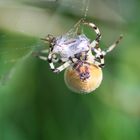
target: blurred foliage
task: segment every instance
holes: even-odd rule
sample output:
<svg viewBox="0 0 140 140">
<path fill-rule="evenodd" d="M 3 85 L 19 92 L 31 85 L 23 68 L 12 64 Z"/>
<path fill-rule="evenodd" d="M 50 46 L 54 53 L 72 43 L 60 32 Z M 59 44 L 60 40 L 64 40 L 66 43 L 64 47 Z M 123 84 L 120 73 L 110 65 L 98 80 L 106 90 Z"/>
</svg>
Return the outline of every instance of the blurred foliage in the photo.
<svg viewBox="0 0 140 140">
<path fill-rule="evenodd" d="M 0 5 L 0 85 L 0 140 L 58 140 L 98 140 L 140 140 L 140 87 L 139 85 L 140 81 L 139 70 L 140 72 L 139 54 L 140 50 L 139 45 L 140 25 L 139 8 L 140 4 L 139 0 L 126 0 L 122 1 L 101 0 L 91 0 L 88 7 L 87 18 L 97 24 L 102 33 L 103 37 L 100 46 L 104 48 L 113 43 L 120 33 L 124 33 L 124 38 L 113 52 L 106 57 L 106 67 L 103 69 L 104 77 L 102 84 L 97 90 L 90 94 L 86 95 L 80 95 L 72 92 L 65 86 L 63 78 L 63 72 L 59 74 L 53 74 L 49 68 L 48 63 L 37 59 L 31 55 L 33 50 L 48 46 L 39 39 L 50 33 L 56 36 L 64 33 L 70 29 L 84 14 L 87 2 L 87 0 L 56 0 L 43 0 L 39 1 L 35 0 L 19 0 L 21 1 L 13 0 L 1 0 Z M 86 33 L 91 39 L 93 35 L 91 31 L 85 30 Z"/>
</svg>

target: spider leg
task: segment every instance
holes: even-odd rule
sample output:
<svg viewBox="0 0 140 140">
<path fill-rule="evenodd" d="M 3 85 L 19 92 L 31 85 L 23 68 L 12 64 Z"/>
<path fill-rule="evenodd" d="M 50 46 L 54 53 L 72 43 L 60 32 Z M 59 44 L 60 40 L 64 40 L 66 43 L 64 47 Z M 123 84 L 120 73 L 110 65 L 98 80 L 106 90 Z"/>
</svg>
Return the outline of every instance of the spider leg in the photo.
<svg viewBox="0 0 140 140">
<path fill-rule="evenodd" d="M 96 61 L 93 63 L 96 63 L 96 65 L 100 67 L 104 67 L 105 64 L 103 50 L 102 52 L 101 48 L 97 47 L 99 46 L 97 44 L 96 46 L 91 48 L 91 51 L 95 53 L 94 60 Z M 97 63 L 97 62 L 98 62 L 99 63 Z"/>
<path fill-rule="evenodd" d="M 37 52 L 33 52 L 33 55 L 39 58 L 40 59 L 44 60 L 45 61 L 49 60 L 48 59 L 48 57 L 41 54 L 46 54 L 50 52 L 52 48 L 51 47 L 49 51 L 49 49 L 45 49 Z M 55 41 L 55 37 L 52 35 L 48 34 L 45 38 L 41 38 L 41 40 L 43 40 L 49 42 L 50 46 L 54 45 L 53 44 L 54 39 Z"/>
<path fill-rule="evenodd" d="M 53 62 L 50 62 L 50 66 L 53 71 L 53 72 L 58 73 L 62 71 L 68 67 L 72 64 L 76 63 L 78 60 L 76 57 L 70 57 L 69 60 L 65 61 L 67 60 L 64 61 L 66 62 L 62 61 L 64 63 L 62 65 L 56 68 L 55 67 Z"/>
<path fill-rule="evenodd" d="M 92 52 L 89 52 L 87 57 L 87 61 L 86 62 L 90 63 L 88 64 L 93 64 L 99 67 L 104 67 L 104 57 L 102 57 L 103 55 L 98 54 L 92 55 Z"/>
<path fill-rule="evenodd" d="M 55 70 L 55 65 L 53 64 L 59 61 L 59 60 L 54 53 L 53 55 L 52 52 L 50 52 L 47 59 L 49 63 L 51 70 L 55 71 L 53 70 Z"/>
<path fill-rule="evenodd" d="M 111 52 L 118 44 L 123 37 L 123 35 L 120 35 L 118 39 L 110 46 L 109 46 L 107 50 L 103 51 L 102 52 L 104 56 L 109 52 Z"/>
<path fill-rule="evenodd" d="M 94 60 L 94 64 L 99 67 L 102 68 L 104 64 L 103 64 L 100 62 Z"/>
<path fill-rule="evenodd" d="M 71 65 L 72 62 L 69 60 L 67 61 L 62 65 L 54 69 L 53 72 L 58 73 L 62 71 Z"/>
<path fill-rule="evenodd" d="M 43 60 L 46 61 L 47 60 L 47 56 L 44 56 L 43 53 L 46 54 L 50 51 L 48 49 L 44 49 L 46 50 L 36 51 L 32 53 L 34 55 L 32 56 L 38 57 L 38 58 Z"/>
<path fill-rule="evenodd" d="M 78 60 L 76 57 L 70 57 L 69 60 L 64 63 L 62 63 L 64 64 L 56 68 L 59 72 L 60 72 L 68 67 L 73 63 L 73 64 L 79 61 Z"/>
<path fill-rule="evenodd" d="M 48 42 L 51 43 L 55 38 L 53 35 L 49 34 L 44 38 L 42 38 L 40 39 Z"/>
<path fill-rule="evenodd" d="M 40 51 L 42 53 L 47 53 L 45 54 L 49 53 L 49 49 L 45 49 Z"/>
<path fill-rule="evenodd" d="M 52 50 L 53 48 L 53 46 L 55 41 L 55 37 L 52 35 L 48 34 L 45 38 L 41 38 L 41 40 L 43 40 L 47 42 L 48 42 L 49 45 Z"/>
<path fill-rule="evenodd" d="M 99 59 L 99 61 L 95 61 L 94 63 L 100 67 L 102 67 L 100 68 L 104 67 L 105 64 L 104 57 L 101 53 L 101 55 L 97 56 L 99 57 L 95 56 L 95 59 Z"/>
<path fill-rule="evenodd" d="M 96 39 L 93 41 L 91 43 L 89 47 L 92 48 L 90 49 L 96 53 L 95 57 L 95 61 L 98 57 L 99 61 L 100 62 L 96 61 L 93 63 L 97 63 L 94 65 L 97 65 L 101 67 L 105 66 L 104 65 L 104 57 L 102 51 L 98 46 L 99 42 L 101 38 L 101 34 L 99 29 L 94 23 L 88 22 L 83 21 L 83 24 L 88 26 L 92 28 L 92 30 L 93 28 L 96 34 Z"/>
<path fill-rule="evenodd" d="M 50 69 L 53 71 L 56 69 L 53 61 L 51 61 L 53 60 L 48 58 L 49 66 L 50 64 Z"/>
<path fill-rule="evenodd" d="M 50 65 L 51 70 L 55 73 L 58 73 L 62 71 L 71 65 L 72 62 L 70 61 L 66 61 L 65 63 L 58 67 L 57 68 L 55 67 L 53 62 L 49 63 Z"/>
<path fill-rule="evenodd" d="M 111 51 L 115 48 L 122 38 L 123 37 L 121 34 L 120 37 L 116 40 L 118 41 L 114 41 L 116 42 L 112 44 L 107 50 L 103 51 L 97 46 L 94 48 L 91 49 L 96 53 L 95 57 L 95 61 L 97 58 L 99 60 L 98 64 L 96 60 L 96 65 L 101 66 L 99 67 L 104 67 L 104 57 L 107 53 Z"/>
<path fill-rule="evenodd" d="M 45 61 L 47 60 L 47 56 L 44 56 L 37 52 L 33 52 L 32 55 L 36 57 Z"/>
<path fill-rule="evenodd" d="M 105 63 L 104 56 L 102 55 L 95 55 L 94 64 L 102 68 L 103 66 L 104 68 Z"/>
<path fill-rule="evenodd" d="M 50 52 L 50 54 L 48 56 L 48 61 L 51 69 L 54 73 L 58 73 L 65 69 L 66 68 L 72 64 L 70 63 L 74 63 L 70 60 L 64 60 L 58 59 L 56 60 L 54 59 L 58 57 L 54 57 L 56 56 Z M 62 64 L 63 63 L 61 66 L 55 67 L 54 63 L 59 62 L 60 60 Z M 72 60 L 74 60 L 73 58 Z"/>
<path fill-rule="evenodd" d="M 85 25 L 89 26 L 90 27 L 94 30 L 96 34 L 96 38 L 95 41 L 98 42 L 99 42 L 101 38 L 101 34 L 99 29 L 94 23 L 88 22 L 83 21 L 82 23 Z"/>
<path fill-rule="evenodd" d="M 96 34 L 96 38 L 94 42 L 95 43 L 97 44 L 100 40 L 101 38 L 101 34 L 99 29 L 94 23 L 90 22 L 86 22 L 84 18 L 81 18 L 74 26 L 75 29 L 77 34 L 79 33 L 79 29 L 81 24 L 91 27 L 95 32 Z"/>
<path fill-rule="evenodd" d="M 43 60 L 46 61 L 47 61 L 47 57 L 45 56 L 43 56 L 39 55 L 38 58 Z"/>
</svg>

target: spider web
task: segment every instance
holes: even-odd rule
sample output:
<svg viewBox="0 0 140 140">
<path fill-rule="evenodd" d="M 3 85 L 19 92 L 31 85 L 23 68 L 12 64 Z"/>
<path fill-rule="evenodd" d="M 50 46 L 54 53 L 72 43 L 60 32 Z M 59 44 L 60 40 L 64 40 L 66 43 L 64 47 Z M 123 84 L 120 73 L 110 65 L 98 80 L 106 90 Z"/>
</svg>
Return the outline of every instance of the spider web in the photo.
<svg viewBox="0 0 140 140">
<path fill-rule="evenodd" d="M 17 33 L 17 34 L 10 32 L 5 31 L 7 30 L 0 30 L 0 70 L 0 85 L 5 85 L 11 78 L 15 72 L 18 64 L 22 64 L 27 59 L 29 59 L 33 51 L 40 50 L 43 48 L 44 48 L 44 43 L 39 39 L 34 38 L 22 35 Z M 88 10 L 88 8 L 89 0 L 82 0 L 73 1 L 67 0 L 64 0 L 60 1 L 61 6 L 59 6 L 60 8 L 62 7 L 66 8 L 69 7 L 72 9 L 77 10 L 73 12 L 75 13 L 78 11 L 80 15 L 82 18 L 86 18 Z M 71 30 L 67 33 L 71 34 L 75 34 L 74 33 L 75 28 L 71 28 Z M 54 1 L 49 1 L 52 2 Z M 49 2 L 48 0 L 47 2 Z M 78 5 L 78 9 L 77 7 Z"/>
<path fill-rule="evenodd" d="M 81 20 L 85 20 L 87 16 L 89 4 L 90 0 L 84 0 L 80 1 L 77 1 L 77 5 L 79 5 L 80 2 L 81 6 L 78 6 L 81 8 L 79 10 L 81 13 L 80 17 L 81 15 L 81 19 L 79 19 L 79 21 L 74 24 L 71 28 L 72 29 L 68 30 L 68 33 L 67 31 L 66 36 L 70 37 L 74 37 L 78 35 L 77 34 L 78 32 L 82 33 L 83 31 L 80 26 L 80 24 Z M 74 6 L 71 7 L 74 8 Z"/>
<path fill-rule="evenodd" d="M 18 34 L 10 33 L 6 31 L 0 31 L 0 66 L 0 85 L 5 85 L 11 77 L 12 77 L 16 70 L 17 66 L 17 65 L 22 63 L 31 56 L 33 50 L 35 49 L 42 48 L 43 46 L 43 45 L 40 41 L 33 38 L 30 38 L 23 35 Z"/>
</svg>

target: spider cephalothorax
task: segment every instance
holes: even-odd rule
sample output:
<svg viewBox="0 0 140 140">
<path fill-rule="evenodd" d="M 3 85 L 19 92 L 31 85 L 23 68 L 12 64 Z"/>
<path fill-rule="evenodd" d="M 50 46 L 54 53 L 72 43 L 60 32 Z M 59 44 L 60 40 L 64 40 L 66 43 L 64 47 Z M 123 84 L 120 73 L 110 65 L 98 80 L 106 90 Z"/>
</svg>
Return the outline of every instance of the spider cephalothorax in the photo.
<svg viewBox="0 0 140 140">
<path fill-rule="evenodd" d="M 97 26 L 93 23 L 84 21 L 82 18 L 74 27 L 74 31 L 73 32 L 69 32 L 63 35 L 56 37 L 51 36 L 53 35 L 49 35 L 45 38 L 43 40 L 48 42 L 50 46 L 49 51 L 48 49 L 44 50 L 42 50 L 40 55 L 36 55 L 41 59 L 46 60 L 49 62 L 50 67 L 54 73 L 58 73 L 67 68 L 72 68 L 74 71 L 78 76 L 80 80 L 84 81 L 88 80 L 92 77 L 91 74 L 92 72 L 89 70 L 93 69 L 92 65 L 94 65 L 95 70 L 97 68 L 98 70 L 104 66 L 104 56 L 109 52 L 113 50 L 119 42 L 122 37 L 121 35 L 118 40 L 107 49 L 102 51 L 100 47 L 99 46 L 99 42 L 101 38 L 101 34 Z M 86 35 L 82 32 L 80 30 L 81 25 L 84 25 L 91 28 L 91 29 L 95 31 L 96 35 L 96 36 L 95 40 L 91 41 L 90 40 L 90 39 L 86 37 Z M 44 57 L 43 53 L 48 55 Z"/>
</svg>

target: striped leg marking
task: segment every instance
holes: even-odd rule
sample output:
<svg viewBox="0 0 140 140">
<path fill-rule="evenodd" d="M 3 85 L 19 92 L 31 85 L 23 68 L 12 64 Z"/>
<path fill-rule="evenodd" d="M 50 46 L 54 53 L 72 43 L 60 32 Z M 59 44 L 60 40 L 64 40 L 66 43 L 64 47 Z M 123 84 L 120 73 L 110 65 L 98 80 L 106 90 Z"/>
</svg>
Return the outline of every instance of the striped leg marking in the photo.
<svg viewBox="0 0 140 140">
<path fill-rule="evenodd" d="M 80 24 L 82 24 L 90 27 L 95 31 L 96 35 L 96 40 L 95 38 L 96 42 L 99 42 L 101 38 L 101 34 L 99 29 L 94 23 L 88 22 L 86 22 L 83 18 L 79 20 L 74 26 L 75 29 L 76 27 L 76 32 L 80 31 L 79 30 Z"/>
<path fill-rule="evenodd" d="M 92 48 L 92 50 L 96 53 L 95 58 L 96 59 L 97 57 L 100 61 L 98 66 L 103 67 L 104 65 L 104 57 L 107 53 L 112 51 L 118 44 L 123 37 L 121 34 L 120 36 L 115 43 L 112 44 L 107 50 L 103 51 L 98 47 Z"/>
<path fill-rule="evenodd" d="M 45 61 L 47 60 L 47 56 L 39 55 L 38 54 L 38 58 L 39 58 Z M 49 53 L 49 50 L 47 49 L 43 50 L 39 53 L 45 54 Z"/>
<path fill-rule="evenodd" d="M 114 42 L 116 43 L 114 43 L 110 46 L 109 46 L 107 50 L 103 51 L 103 55 L 105 55 L 109 52 L 110 52 L 118 45 L 120 41 L 123 37 L 123 35 L 119 35 L 121 36 Z"/>
<path fill-rule="evenodd" d="M 71 65 L 72 61 L 70 60 L 67 61 L 60 66 L 56 68 L 54 64 L 55 63 L 59 61 L 54 61 L 54 58 L 52 57 L 54 57 L 52 53 L 51 52 L 48 56 L 48 61 L 51 69 L 54 73 L 58 73 L 65 69 L 66 68 Z"/>
<path fill-rule="evenodd" d="M 66 62 L 62 65 L 56 68 L 55 67 L 53 63 L 50 63 L 50 66 L 54 73 L 58 73 L 62 71 L 71 65 L 71 61 L 68 61 Z"/>
<path fill-rule="evenodd" d="M 98 65 L 100 67 L 104 67 L 105 62 L 104 61 L 104 56 L 102 51 L 101 48 L 99 48 L 96 44 L 96 47 L 90 49 L 93 51 L 91 52 L 95 52 L 95 57 L 96 63 L 98 62 L 97 66 Z"/>
<path fill-rule="evenodd" d="M 58 73 L 62 71 L 71 65 L 71 61 L 68 61 L 66 62 L 62 65 L 56 68 L 54 68 L 53 72 L 56 73 Z"/>
<path fill-rule="evenodd" d="M 99 42 L 101 38 L 101 34 L 98 27 L 93 23 L 88 22 L 84 22 L 83 20 L 83 24 L 88 26 L 92 28 L 92 30 L 93 28 L 96 34 L 96 39 L 94 39 L 98 42 Z"/>
</svg>

